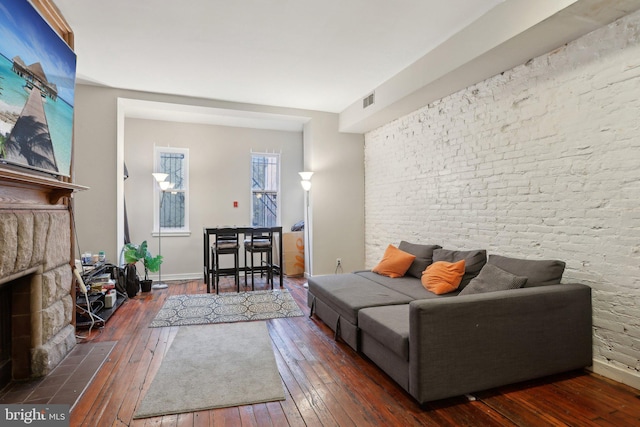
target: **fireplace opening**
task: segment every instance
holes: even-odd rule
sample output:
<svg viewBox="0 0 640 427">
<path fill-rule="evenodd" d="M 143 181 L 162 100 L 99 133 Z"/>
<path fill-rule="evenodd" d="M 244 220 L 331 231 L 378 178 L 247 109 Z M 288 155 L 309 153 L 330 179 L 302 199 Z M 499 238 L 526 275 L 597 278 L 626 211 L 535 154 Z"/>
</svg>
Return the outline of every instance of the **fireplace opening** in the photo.
<svg viewBox="0 0 640 427">
<path fill-rule="evenodd" d="M 11 288 L 8 286 L 0 286 L 0 389 L 4 388 L 11 380 L 11 371 L 12 367 L 11 360 Z"/>
<path fill-rule="evenodd" d="M 31 283 L 35 274 L 30 274 L 0 285 L 0 390 L 13 380 L 25 380 L 30 378 L 31 374 L 31 310 L 30 301 Z"/>
</svg>

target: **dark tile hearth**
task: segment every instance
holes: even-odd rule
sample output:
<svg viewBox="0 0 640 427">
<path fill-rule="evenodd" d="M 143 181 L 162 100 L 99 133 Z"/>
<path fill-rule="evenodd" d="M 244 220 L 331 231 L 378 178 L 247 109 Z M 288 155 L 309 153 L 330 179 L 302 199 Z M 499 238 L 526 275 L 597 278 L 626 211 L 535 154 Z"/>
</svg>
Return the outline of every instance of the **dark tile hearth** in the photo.
<svg viewBox="0 0 640 427">
<path fill-rule="evenodd" d="M 108 342 L 86 343 L 78 344 L 49 375 L 44 378 L 28 381 L 12 382 L 0 391 L 0 404 L 21 404 L 25 403 L 36 404 L 70 404 L 72 409 L 78 399 L 97 373 L 115 346 L 116 342 L 110 341 Z"/>
</svg>

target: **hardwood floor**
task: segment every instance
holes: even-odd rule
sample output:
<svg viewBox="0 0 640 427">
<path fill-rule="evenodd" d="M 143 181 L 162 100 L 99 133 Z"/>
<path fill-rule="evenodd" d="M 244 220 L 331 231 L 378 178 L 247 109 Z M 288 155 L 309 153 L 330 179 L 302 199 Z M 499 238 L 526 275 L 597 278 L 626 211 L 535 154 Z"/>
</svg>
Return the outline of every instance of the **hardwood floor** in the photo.
<svg viewBox="0 0 640 427">
<path fill-rule="evenodd" d="M 126 302 L 101 330 L 93 331 L 88 340 L 95 342 L 117 341 L 110 355 L 71 413 L 71 426 L 339 426 L 544 426 L 611 426 L 640 425 L 640 406 L 639 391 L 596 375 L 580 371 L 478 393 L 474 402 L 462 397 L 433 402 L 422 408 L 406 393 L 371 362 L 356 353 L 344 343 L 334 341 L 332 332 L 320 320 L 304 317 L 268 320 L 267 324 L 274 345 L 277 364 L 288 396 L 285 401 L 137 420 L 132 420 L 134 412 L 178 328 L 147 328 L 168 295 L 206 293 L 205 285 L 200 280 L 170 284 L 168 289 L 142 294 Z M 284 283 L 307 315 L 306 290 L 301 279 L 286 279 Z M 230 282 L 226 282 L 221 291 L 236 289 Z"/>
</svg>

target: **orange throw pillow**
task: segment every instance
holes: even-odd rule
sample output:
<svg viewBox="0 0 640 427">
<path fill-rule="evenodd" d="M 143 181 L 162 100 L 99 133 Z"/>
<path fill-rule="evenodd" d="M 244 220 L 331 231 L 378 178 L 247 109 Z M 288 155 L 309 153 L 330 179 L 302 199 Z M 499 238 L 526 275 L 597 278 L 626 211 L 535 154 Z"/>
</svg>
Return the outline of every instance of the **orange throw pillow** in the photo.
<svg viewBox="0 0 640 427">
<path fill-rule="evenodd" d="M 465 261 L 462 260 L 454 263 L 442 261 L 435 262 L 426 268 L 426 270 L 422 273 L 421 282 L 426 289 L 438 295 L 455 291 L 460 284 L 465 271 Z"/>
<path fill-rule="evenodd" d="M 415 255 L 410 254 L 399 249 L 392 245 L 389 245 L 386 250 L 381 261 L 371 270 L 375 273 L 393 278 L 402 277 L 410 267 L 414 259 L 416 258 Z"/>
</svg>

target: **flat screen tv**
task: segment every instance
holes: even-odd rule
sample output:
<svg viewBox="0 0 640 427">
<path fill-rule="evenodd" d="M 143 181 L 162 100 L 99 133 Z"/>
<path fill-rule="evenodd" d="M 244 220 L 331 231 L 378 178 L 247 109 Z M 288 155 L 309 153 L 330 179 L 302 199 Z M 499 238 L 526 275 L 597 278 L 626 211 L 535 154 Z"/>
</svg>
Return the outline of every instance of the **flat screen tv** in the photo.
<svg viewBox="0 0 640 427">
<path fill-rule="evenodd" d="M 72 151 L 73 113 L 76 67 L 76 56 L 73 51 L 27 0 L 0 0 L 0 163 L 20 166 L 58 176 L 70 176 Z"/>
</svg>

